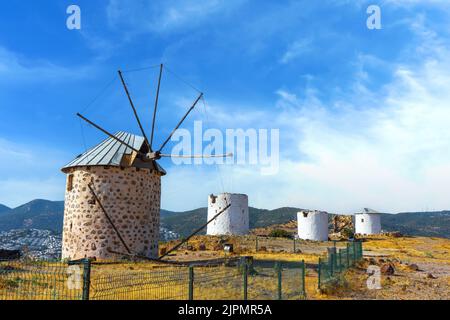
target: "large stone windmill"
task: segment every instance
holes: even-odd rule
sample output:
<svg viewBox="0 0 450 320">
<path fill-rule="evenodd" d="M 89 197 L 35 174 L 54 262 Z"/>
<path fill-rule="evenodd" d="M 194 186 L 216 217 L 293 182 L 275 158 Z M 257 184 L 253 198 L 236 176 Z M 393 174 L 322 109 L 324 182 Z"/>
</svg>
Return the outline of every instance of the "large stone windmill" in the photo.
<svg viewBox="0 0 450 320">
<path fill-rule="evenodd" d="M 122 73 L 118 72 L 142 135 L 139 136 L 125 132 L 112 134 L 78 113 L 79 117 L 107 135 L 107 139 L 84 153 L 62 168 L 67 177 L 64 217 L 62 252 L 62 259 L 75 259 L 86 258 L 108 259 L 115 258 L 121 253 L 152 258 L 156 258 L 158 254 L 159 226 L 160 220 L 161 177 L 167 173 L 157 162 L 161 157 L 171 157 L 175 155 L 161 153 L 172 136 L 203 96 L 201 93 L 164 142 L 159 148 L 154 148 L 153 141 L 161 78 L 163 67 L 161 63 L 154 107 L 150 140 L 148 140 L 124 80 Z M 228 155 L 211 155 L 211 157 L 222 157 Z"/>
</svg>

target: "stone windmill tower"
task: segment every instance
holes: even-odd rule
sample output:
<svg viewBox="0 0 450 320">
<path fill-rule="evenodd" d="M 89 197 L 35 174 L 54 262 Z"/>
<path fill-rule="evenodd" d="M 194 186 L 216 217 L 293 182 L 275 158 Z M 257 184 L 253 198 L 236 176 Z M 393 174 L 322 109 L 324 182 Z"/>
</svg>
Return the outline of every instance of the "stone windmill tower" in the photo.
<svg viewBox="0 0 450 320">
<path fill-rule="evenodd" d="M 108 259 L 117 258 L 121 253 L 157 259 L 158 249 L 160 215 L 161 177 L 167 173 L 156 161 L 163 157 L 174 157 L 178 155 L 162 154 L 162 150 L 167 144 L 172 136 L 203 96 L 201 93 L 162 145 L 156 149 L 153 145 L 153 140 L 161 77 L 163 68 L 161 63 L 150 140 L 146 136 L 121 72 L 118 72 L 142 135 L 140 136 L 121 131 L 114 135 L 99 126 L 78 113 L 79 117 L 107 135 L 107 139 L 79 156 L 61 169 L 67 176 L 65 200 L 62 252 L 62 259 L 76 259 L 94 257 L 98 259 Z M 209 157 L 221 157 L 229 155 L 212 155 Z"/>
<path fill-rule="evenodd" d="M 244 194 L 227 193 L 223 193 L 216 196 L 212 194 L 208 197 L 208 222 L 219 212 L 229 204 L 229 207 L 218 217 L 211 222 L 207 227 L 207 235 L 246 235 L 249 231 L 249 219 L 248 196 Z"/>
<path fill-rule="evenodd" d="M 369 208 L 363 208 L 363 212 L 355 214 L 355 233 L 363 235 L 373 235 L 381 233 L 381 213 Z"/>
</svg>

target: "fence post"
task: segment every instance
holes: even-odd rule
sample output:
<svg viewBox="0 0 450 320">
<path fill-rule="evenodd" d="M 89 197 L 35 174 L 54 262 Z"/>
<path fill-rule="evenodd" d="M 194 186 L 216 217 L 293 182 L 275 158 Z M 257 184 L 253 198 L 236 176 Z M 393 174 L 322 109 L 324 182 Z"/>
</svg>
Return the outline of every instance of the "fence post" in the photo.
<svg viewBox="0 0 450 320">
<path fill-rule="evenodd" d="M 282 300 L 282 267 L 281 262 L 276 262 L 275 267 L 277 274 L 278 283 L 277 290 L 277 298 L 278 300 Z"/>
<path fill-rule="evenodd" d="M 356 242 L 353 242 L 353 260 L 355 263 L 358 259 L 357 258 Z"/>
<path fill-rule="evenodd" d="M 318 269 L 318 289 L 322 288 L 321 287 L 321 259 L 319 256 Z"/>
<path fill-rule="evenodd" d="M 305 286 L 306 276 L 305 261 L 303 260 L 302 260 L 302 293 L 305 299 L 306 297 L 306 290 Z"/>
<path fill-rule="evenodd" d="M 82 300 L 89 300 L 90 294 L 90 283 L 91 267 L 91 263 L 90 259 L 83 259 L 83 285 Z"/>
<path fill-rule="evenodd" d="M 329 262 L 332 262 L 330 263 L 329 264 L 330 276 L 333 276 L 334 272 L 334 255 L 332 252 L 331 255 L 329 259 Z"/>
<path fill-rule="evenodd" d="M 193 300 L 194 298 L 193 292 L 194 290 L 194 268 L 193 266 L 189 266 L 189 277 L 188 294 L 189 295 L 188 298 L 189 300 Z"/>
<path fill-rule="evenodd" d="M 293 253 L 296 253 L 296 240 L 294 236 L 293 241 Z"/>
<path fill-rule="evenodd" d="M 338 260 L 339 271 L 341 274 L 343 270 L 341 269 L 343 269 L 342 266 L 342 253 L 340 249 L 338 255 L 339 259 Z"/>
<path fill-rule="evenodd" d="M 358 245 L 359 249 L 359 259 L 362 260 L 363 258 L 363 245 L 362 240 L 360 243 L 359 241 L 359 247 Z"/>
<path fill-rule="evenodd" d="M 350 268 L 350 263 L 349 248 L 349 243 L 347 243 L 346 257 L 347 261 L 347 268 Z"/>
<path fill-rule="evenodd" d="M 255 249 L 257 253 L 258 251 L 258 237 L 256 234 L 255 243 Z"/>
<path fill-rule="evenodd" d="M 248 300 L 248 265 L 247 260 L 244 261 L 243 276 L 243 300 Z"/>
</svg>

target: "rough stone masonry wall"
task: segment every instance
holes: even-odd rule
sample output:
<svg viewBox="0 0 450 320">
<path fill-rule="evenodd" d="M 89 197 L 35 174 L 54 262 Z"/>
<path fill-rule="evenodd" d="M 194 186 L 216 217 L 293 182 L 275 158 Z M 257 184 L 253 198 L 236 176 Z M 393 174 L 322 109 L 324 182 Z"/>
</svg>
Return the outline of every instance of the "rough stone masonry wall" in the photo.
<svg viewBox="0 0 450 320">
<path fill-rule="evenodd" d="M 109 259 L 118 257 L 107 250 L 126 253 L 126 250 L 116 233 L 90 191 L 87 185 L 92 181 L 94 190 L 111 219 L 132 252 L 155 258 L 158 254 L 159 227 L 160 221 L 160 203 L 161 181 L 160 175 L 156 172 L 145 169 L 110 167 L 84 167 L 72 168 L 67 174 L 68 183 L 72 178 L 72 189 L 66 188 L 65 201 L 62 254 L 62 258 L 78 259 L 88 257 L 95 257 L 99 259 Z"/>
</svg>

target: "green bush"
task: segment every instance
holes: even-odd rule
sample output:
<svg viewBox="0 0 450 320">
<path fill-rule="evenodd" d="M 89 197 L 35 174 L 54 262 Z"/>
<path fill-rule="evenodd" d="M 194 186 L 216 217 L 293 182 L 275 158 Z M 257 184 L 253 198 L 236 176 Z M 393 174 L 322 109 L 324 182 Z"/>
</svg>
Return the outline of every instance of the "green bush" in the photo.
<svg viewBox="0 0 450 320">
<path fill-rule="evenodd" d="M 344 228 L 341 232 L 341 235 L 345 238 L 349 239 L 354 237 L 354 232 L 352 228 L 348 227 Z"/>
<path fill-rule="evenodd" d="M 274 229 L 269 233 L 269 237 L 289 238 L 291 238 L 292 237 L 290 233 L 285 230 L 279 229 Z"/>
</svg>

